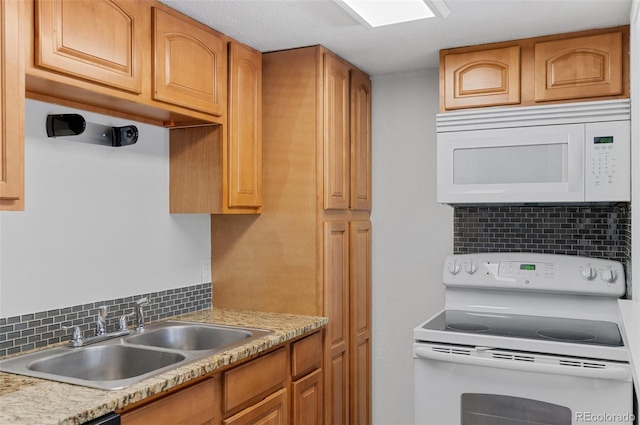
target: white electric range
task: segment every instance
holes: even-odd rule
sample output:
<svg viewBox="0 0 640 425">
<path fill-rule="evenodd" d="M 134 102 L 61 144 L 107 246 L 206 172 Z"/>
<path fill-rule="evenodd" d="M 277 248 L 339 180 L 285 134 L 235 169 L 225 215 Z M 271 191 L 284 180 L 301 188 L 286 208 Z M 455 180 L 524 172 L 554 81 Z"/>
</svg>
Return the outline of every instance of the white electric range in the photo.
<svg viewBox="0 0 640 425">
<path fill-rule="evenodd" d="M 446 300 L 443 310 L 414 329 L 414 420 L 416 424 L 504 425 L 509 424 L 535 425 L 598 424 L 633 424 L 633 393 L 628 353 L 620 333 L 617 299 L 625 293 L 624 268 L 620 262 L 575 256 L 526 253 L 480 253 L 448 256 L 442 273 Z"/>
</svg>

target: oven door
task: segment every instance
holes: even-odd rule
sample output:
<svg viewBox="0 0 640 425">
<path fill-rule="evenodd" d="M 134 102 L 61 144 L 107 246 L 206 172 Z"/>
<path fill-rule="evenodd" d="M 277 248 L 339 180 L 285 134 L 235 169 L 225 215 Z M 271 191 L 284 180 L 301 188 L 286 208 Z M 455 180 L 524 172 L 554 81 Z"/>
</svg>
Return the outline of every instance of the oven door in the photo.
<svg viewBox="0 0 640 425">
<path fill-rule="evenodd" d="M 596 424 L 629 424 L 633 423 L 632 388 L 629 364 L 568 357 L 550 356 L 524 352 L 420 342 L 414 344 L 414 423 L 429 425 L 565 425 L 585 423 Z"/>
<path fill-rule="evenodd" d="M 482 130 L 441 133 L 437 134 L 437 202 L 450 204 L 467 203 L 570 202 L 584 202 L 584 158 L 585 124 L 580 124 Z"/>
</svg>

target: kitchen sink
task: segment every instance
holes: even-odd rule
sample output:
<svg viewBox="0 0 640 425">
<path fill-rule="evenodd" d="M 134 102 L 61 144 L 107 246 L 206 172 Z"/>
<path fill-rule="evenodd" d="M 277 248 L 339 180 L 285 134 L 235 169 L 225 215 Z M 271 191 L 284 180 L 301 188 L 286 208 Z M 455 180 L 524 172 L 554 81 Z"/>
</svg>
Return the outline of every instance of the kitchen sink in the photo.
<svg viewBox="0 0 640 425">
<path fill-rule="evenodd" d="M 214 325 L 170 321 L 160 323 L 147 331 L 124 338 L 127 343 L 158 347 L 182 350 L 211 350 L 236 345 L 249 338 L 267 335 L 268 331 L 246 328 L 242 328 Z"/>
<path fill-rule="evenodd" d="M 101 346 L 92 346 L 58 355 L 48 357 L 33 361 L 27 364 L 27 368 L 32 371 L 90 381 L 110 381 L 127 379 L 145 374 L 185 360 L 186 356 L 182 353 L 151 350 L 123 345 L 103 345 Z"/>
<path fill-rule="evenodd" d="M 46 349 L 0 361 L 0 371 L 40 378 L 106 390 L 115 390 L 124 388 L 183 365 L 246 343 L 272 333 L 268 330 L 178 321 L 167 321 L 151 325 L 143 332 L 124 337 L 118 337 L 90 345 L 74 348 L 66 346 Z"/>
</svg>

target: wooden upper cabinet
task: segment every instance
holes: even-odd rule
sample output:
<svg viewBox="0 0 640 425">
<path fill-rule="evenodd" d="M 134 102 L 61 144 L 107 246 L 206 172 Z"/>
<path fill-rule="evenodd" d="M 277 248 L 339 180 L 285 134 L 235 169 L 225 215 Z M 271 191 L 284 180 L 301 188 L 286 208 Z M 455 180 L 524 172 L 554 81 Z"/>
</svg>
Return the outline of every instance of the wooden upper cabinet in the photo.
<svg viewBox="0 0 640 425">
<path fill-rule="evenodd" d="M 597 29 L 572 33 L 552 35 L 473 46 L 440 50 L 440 112 L 466 108 L 515 105 L 520 106 L 532 106 L 545 102 L 566 102 L 623 98 L 629 98 L 629 25 L 613 28 Z"/>
<path fill-rule="evenodd" d="M 354 210 L 371 211 L 371 83 L 368 75 L 325 51 L 324 56 L 324 203 L 324 210 Z"/>
<path fill-rule="evenodd" d="M 561 40 L 536 43 L 535 48 L 535 98 L 537 102 L 544 101 L 615 95 L 621 94 L 623 89 L 622 63 L 623 47 L 622 41 L 623 37 L 622 31 Z"/>
<path fill-rule="evenodd" d="M 454 109 L 470 107 L 480 107 L 500 105 L 516 104 L 520 102 L 520 49 L 517 45 L 503 48 L 444 55 L 444 95 L 445 109 Z"/>
<path fill-rule="evenodd" d="M 0 4 L 0 210 L 24 210 L 24 129 L 24 62 L 20 13 L 20 0 L 3 0 Z"/>
<path fill-rule="evenodd" d="M 229 94 L 228 117 L 228 168 L 226 174 L 228 178 L 229 198 L 228 203 L 230 208 L 259 208 L 262 203 L 262 58 L 261 52 L 232 41 L 229 46 Z"/>
<path fill-rule="evenodd" d="M 325 89 L 324 121 L 324 209 L 348 209 L 350 201 L 350 140 L 349 117 L 349 65 L 329 53 L 324 53 L 324 79 Z"/>
<path fill-rule="evenodd" d="M 111 87 L 136 93 L 142 93 L 142 68 L 141 49 L 148 49 L 148 29 L 142 24 L 144 11 L 140 2 L 134 1 L 102 0 L 35 0 L 36 33 L 35 66 L 53 71 L 99 83 Z"/>
<path fill-rule="evenodd" d="M 226 111 L 227 93 L 227 44 L 222 35 L 186 17 L 170 14 L 158 8 L 153 8 L 153 45 L 154 59 L 153 98 L 162 101 L 216 115 L 224 115 Z"/>
<path fill-rule="evenodd" d="M 351 74 L 351 178 L 351 210 L 371 211 L 371 206 L 371 107 L 372 103 L 371 94 L 371 83 L 369 76 L 358 70 L 352 69 Z"/>
</svg>

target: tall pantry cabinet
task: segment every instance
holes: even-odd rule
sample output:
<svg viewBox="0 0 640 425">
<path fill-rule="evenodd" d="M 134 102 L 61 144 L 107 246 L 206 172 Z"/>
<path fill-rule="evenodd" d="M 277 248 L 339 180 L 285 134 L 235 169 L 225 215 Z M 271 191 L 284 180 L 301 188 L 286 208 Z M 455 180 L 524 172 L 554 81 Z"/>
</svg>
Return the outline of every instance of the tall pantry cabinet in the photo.
<svg viewBox="0 0 640 425">
<path fill-rule="evenodd" d="M 367 424 L 371 422 L 371 124 L 371 83 L 368 76 L 321 46 L 304 48 L 263 54 L 263 208 L 260 216 L 212 216 L 212 240 L 213 304 L 218 307 L 329 316 L 324 343 L 324 424 Z"/>
</svg>

